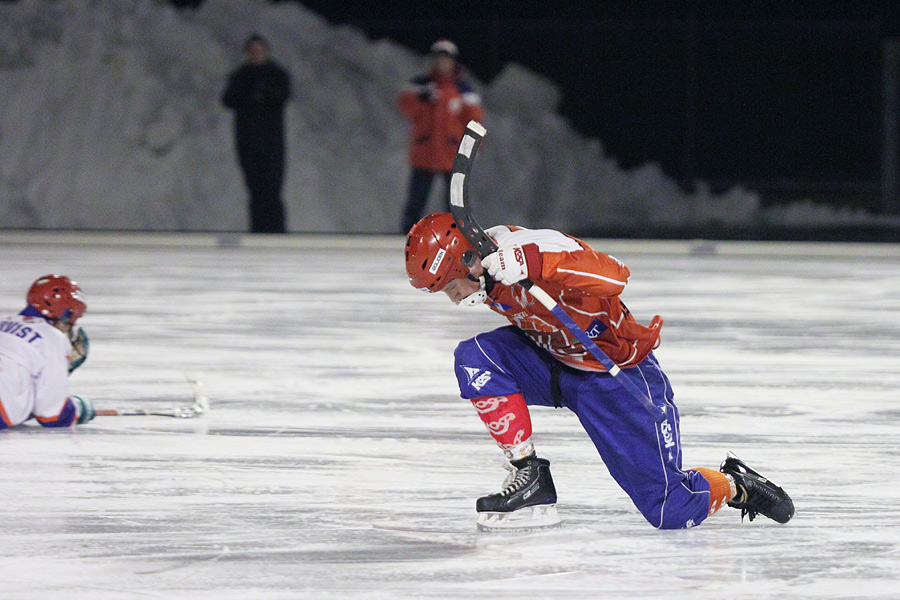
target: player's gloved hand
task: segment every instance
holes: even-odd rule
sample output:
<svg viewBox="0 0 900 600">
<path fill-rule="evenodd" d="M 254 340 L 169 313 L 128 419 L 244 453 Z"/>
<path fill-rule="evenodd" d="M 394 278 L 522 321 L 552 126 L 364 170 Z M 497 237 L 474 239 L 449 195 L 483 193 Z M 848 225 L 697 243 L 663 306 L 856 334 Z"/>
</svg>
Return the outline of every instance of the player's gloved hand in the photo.
<svg viewBox="0 0 900 600">
<path fill-rule="evenodd" d="M 84 363 L 89 353 L 90 342 L 84 330 L 76 325 L 70 332 L 70 339 L 72 346 L 72 352 L 69 358 L 68 372 L 71 373 Z"/>
<path fill-rule="evenodd" d="M 526 247 L 515 244 L 502 247 L 482 259 L 482 265 L 494 280 L 509 286 L 529 277 L 528 260 L 526 256 L 526 248 L 530 247 L 529 251 L 537 253 L 537 245 L 527 243 Z"/>
<path fill-rule="evenodd" d="M 75 405 L 78 416 L 77 420 L 77 424 L 83 424 L 88 422 L 95 418 L 96 413 L 91 401 L 83 397 L 74 395 L 69 397 Z"/>
</svg>

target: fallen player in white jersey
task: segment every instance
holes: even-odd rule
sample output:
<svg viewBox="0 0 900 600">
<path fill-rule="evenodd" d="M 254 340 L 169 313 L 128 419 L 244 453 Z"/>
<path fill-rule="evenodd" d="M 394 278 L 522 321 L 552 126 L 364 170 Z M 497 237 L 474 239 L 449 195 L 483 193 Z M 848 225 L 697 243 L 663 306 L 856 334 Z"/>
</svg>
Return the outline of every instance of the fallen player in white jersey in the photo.
<svg viewBox="0 0 900 600">
<path fill-rule="evenodd" d="M 34 417 L 43 427 L 62 427 L 89 422 L 96 415 L 91 402 L 81 396 L 69 396 L 68 375 L 87 359 L 89 345 L 88 338 L 77 322 L 87 309 L 78 285 L 65 276 L 47 275 L 36 280 L 29 289 L 26 298 L 27 306 L 19 314 L 0 319 L 0 430 L 16 426 Z"/>
</svg>

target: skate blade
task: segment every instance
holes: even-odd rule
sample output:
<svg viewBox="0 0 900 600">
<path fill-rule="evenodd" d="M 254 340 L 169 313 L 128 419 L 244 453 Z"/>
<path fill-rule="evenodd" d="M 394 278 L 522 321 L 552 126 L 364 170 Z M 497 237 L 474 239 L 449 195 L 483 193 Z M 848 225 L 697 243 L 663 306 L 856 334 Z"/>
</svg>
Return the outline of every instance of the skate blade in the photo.
<svg viewBox="0 0 900 600">
<path fill-rule="evenodd" d="M 539 506 L 528 507 L 511 512 L 485 512 L 479 513 L 477 524 L 478 530 L 484 532 L 509 531 L 530 531 L 561 527 L 561 521 L 555 505 L 537 505 Z"/>
</svg>

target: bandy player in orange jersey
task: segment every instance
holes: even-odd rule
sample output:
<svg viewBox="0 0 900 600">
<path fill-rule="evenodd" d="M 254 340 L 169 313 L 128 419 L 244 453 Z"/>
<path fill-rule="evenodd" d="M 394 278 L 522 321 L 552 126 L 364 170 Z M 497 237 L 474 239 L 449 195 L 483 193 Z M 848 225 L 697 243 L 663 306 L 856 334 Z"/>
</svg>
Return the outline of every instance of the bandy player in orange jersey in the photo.
<svg viewBox="0 0 900 600">
<path fill-rule="evenodd" d="M 654 527 L 665 529 L 694 527 L 727 503 L 753 520 L 759 513 L 784 524 L 795 514 L 789 495 L 730 454 L 717 470 L 705 468 L 683 469 L 678 411 L 673 401 L 673 391 L 652 350 L 659 345 L 662 319 L 655 316 L 647 326 L 639 324 L 620 298 L 631 273 L 622 262 L 558 231 L 501 226 L 486 230 L 500 249 L 480 260 L 449 214 L 435 212 L 413 225 L 406 242 L 406 269 L 413 287 L 431 292 L 443 291 L 454 303 L 472 306 L 486 304 L 512 324 L 461 342 L 455 351 L 455 369 L 462 398 L 468 399 L 511 464 L 511 473 L 500 492 L 479 498 L 476 504 L 480 529 L 554 526 L 560 522 L 555 506 L 557 496 L 547 460 L 536 455 L 528 405 L 564 407 L 575 413 L 615 480 Z M 666 416 L 660 420 L 630 394 L 576 338 L 565 329 L 556 317 L 517 283 L 528 278 L 549 294 L 622 370 L 617 377 L 629 377 Z M 473 260 L 462 260 L 469 251 Z"/>
<path fill-rule="evenodd" d="M 36 279 L 26 294 L 26 308 L 18 314 L 0 319 L 0 430 L 18 425 L 32 418 L 45 427 L 66 427 L 76 423 L 83 424 L 94 418 L 95 411 L 90 401 L 80 396 L 68 395 L 68 375 L 87 358 L 89 346 L 88 338 L 77 322 L 87 310 L 79 285 L 65 276 L 47 275 Z"/>
</svg>

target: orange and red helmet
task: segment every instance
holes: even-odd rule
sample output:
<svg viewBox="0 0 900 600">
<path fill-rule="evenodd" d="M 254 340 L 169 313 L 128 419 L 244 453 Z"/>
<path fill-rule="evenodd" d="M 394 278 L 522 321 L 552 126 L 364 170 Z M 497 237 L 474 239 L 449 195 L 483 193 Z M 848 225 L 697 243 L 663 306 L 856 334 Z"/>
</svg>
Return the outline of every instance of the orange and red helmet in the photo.
<svg viewBox="0 0 900 600">
<path fill-rule="evenodd" d="M 64 276 L 50 274 L 37 279 L 28 290 L 26 298 L 27 304 L 46 318 L 52 320 L 60 320 L 75 323 L 85 312 L 87 307 L 77 283 Z"/>
<path fill-rule="evenodd" d="M 447 213 L 432 213 L 422 219 L 412 227 L 408 235 L 406 245 L 406 269 L 412 286 L 430 292 L 440 292 L 451 279 L 466 277 L 469 271 L 462 261 L 463 253 L 474 248 L 460 231 L 451 215 Z"/>
</svg>

